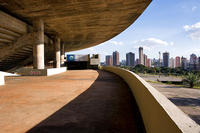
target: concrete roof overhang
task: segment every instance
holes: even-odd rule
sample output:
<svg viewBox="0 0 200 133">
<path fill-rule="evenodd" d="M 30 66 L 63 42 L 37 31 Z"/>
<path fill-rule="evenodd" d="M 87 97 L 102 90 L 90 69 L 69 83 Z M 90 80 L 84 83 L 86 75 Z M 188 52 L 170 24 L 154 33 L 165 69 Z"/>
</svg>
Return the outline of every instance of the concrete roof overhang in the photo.
<svg viewBox="0 0 200 133">
<path fill-rule="evenodd" d="M 0 0 L 0 6 L 19 18 L 31 24 L 35 18 L 43 18 L 45 26 L 45 33 L 50 36 L 57 34 L 65 45 L 65 51 L 71 51 L 86 48 L 97 45 L 112 38 L 120 33 L 124 30 L 130 25 L 139 17 L 149 4 L 150 4 L 151 0 Z"/>
</svg>

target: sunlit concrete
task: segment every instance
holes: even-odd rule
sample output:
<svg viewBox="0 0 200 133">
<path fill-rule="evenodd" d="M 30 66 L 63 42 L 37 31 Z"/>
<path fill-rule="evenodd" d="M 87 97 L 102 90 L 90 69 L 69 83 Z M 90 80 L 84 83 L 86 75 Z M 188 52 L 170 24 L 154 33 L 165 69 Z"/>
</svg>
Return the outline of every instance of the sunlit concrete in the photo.
<svg viewBox="0 0 200 133">
<path fill-rule="evenodd" d="M 131 132 L 140 133 L 143 128 L 142 124 L 138 124 L 140 117 L 128 87 L 122 79 L 111 73 L 101 71 L 89 70 L 81 70 L 79 71 L 69 71 L 58 75 L 47 77 L 33 77 L 29 76 L 25 77 L 12 77 L 6 78 L 6 85 L 0 87 L 1 100 L 0 101 L 0 132 L 5 133 L 20 133 L 25 132 L 29 133 L 48 132 L 54 133 L 67 132 L 94 132 L 92 133 L 101 132 L 125 132 L 123 133 Z"/>
<path fill-rule="evenodd" d="M 33 68 L 36 69 L 43 69 L 45 68 L 44 63 L 44 23 L 42 19 L 41 18 L 37 18 L 39 19 L 34 20 L 33 25 L 34 34 L 36 34 L 32 37 L 34 38 L 33 51 Z"/>
<path fill-rule="evenodd" d="M 5 84 L 4 75 L 0 73 L 0 86 Z"/>
</svg>

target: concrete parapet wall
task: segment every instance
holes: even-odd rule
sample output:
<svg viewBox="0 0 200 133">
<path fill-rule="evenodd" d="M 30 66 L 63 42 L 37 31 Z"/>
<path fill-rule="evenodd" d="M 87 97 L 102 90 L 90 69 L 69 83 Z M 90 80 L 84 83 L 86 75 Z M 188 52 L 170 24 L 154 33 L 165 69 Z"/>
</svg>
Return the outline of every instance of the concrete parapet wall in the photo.
<svg viewBox="0 0 200 133">
<path fill-rule="evenodd" d="M 67 69 L 66 67 L 62 67 L 60 68 L 56 68 L 42 69 L 25 68 L 18 69 L 17 72 L 19 74 L 25 76 L 49 76 L 57 74 L 59 74 L 66 71 Z"/>
<path fill-rule="evenodd" d="M 0 85 L 4 85 L 5 84 L 4 75 L 0 73 Z"/>
<path fill-rule="evenodd" d="M 140 77 L 136 74 L 130 71 L 123 69 L 115 67 L 101 67 L 102 70 L 105 70 L 116 74 L 120 76 L 129 86 L 136 100 L 142 116 L 143 120 L 147 133 L 200 133 L 200 126 L 198 125 L 191 119 L 185 114 L 176 106 L 163 95 L 154 88 Z"/>
</svg>

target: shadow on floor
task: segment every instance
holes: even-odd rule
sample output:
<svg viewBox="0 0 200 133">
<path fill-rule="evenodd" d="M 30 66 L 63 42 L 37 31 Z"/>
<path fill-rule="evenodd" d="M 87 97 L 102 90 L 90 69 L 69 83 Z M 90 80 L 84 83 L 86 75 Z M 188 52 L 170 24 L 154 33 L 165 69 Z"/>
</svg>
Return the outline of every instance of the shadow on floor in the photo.
<svg viewBox="0 0 200 133">
<path fill-rule="evenodd" d="M 111 73 L 103 71 L 98 71 L 99 75 L 95 82 L 84 92 L 77 97 L 69 103 L 50 116 L 28 131 L 26 133 L 134 133 L 141 133 L 145 132 L 142 120 L 135 101 L 132 95 L 128 86 L 122 79 L 115 75 Z M 85 82 L 83 80 L 79 82 Z"/>
<path fill-rule="evenodd" d="M 168 86 L 163 86 L 163 88 L 184 88 L 182 86 L 170 85 Z"/>
<path fill-rule="evenodd" d="M 200 98 L 190 98 L 176 97 L 172 97 L 174 98 L 170 98 L 168 99 L 176 105 L 179 106 L 200 106 Z"/>
</svg>

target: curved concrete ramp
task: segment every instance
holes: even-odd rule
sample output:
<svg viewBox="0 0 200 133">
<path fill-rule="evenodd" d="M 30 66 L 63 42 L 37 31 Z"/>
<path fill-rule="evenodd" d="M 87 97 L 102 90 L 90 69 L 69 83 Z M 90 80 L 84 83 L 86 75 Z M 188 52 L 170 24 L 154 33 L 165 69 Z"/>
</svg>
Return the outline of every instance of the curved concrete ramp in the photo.
<svg viewBox="0 0 200 133">
<path fill-rule="evenodd" d="M 139 133 L 143 132 L 144 128 L 136 104 L 126 83 L 119 77 L 111 73 L 102 71 L 88 70 L 81 71 L 69 71 L 62 74 L 49 77 L 23 77 L 7 78 L 7 85 L 0 87 L 1 98 L 0 103 L 0 130 L 7 133 L 23 132 L 34 133 L 62 133 L 66 132 L 81 133 L 109 133 L 115 132 L 126 133 L 130 132 Z"/>
</svg>

